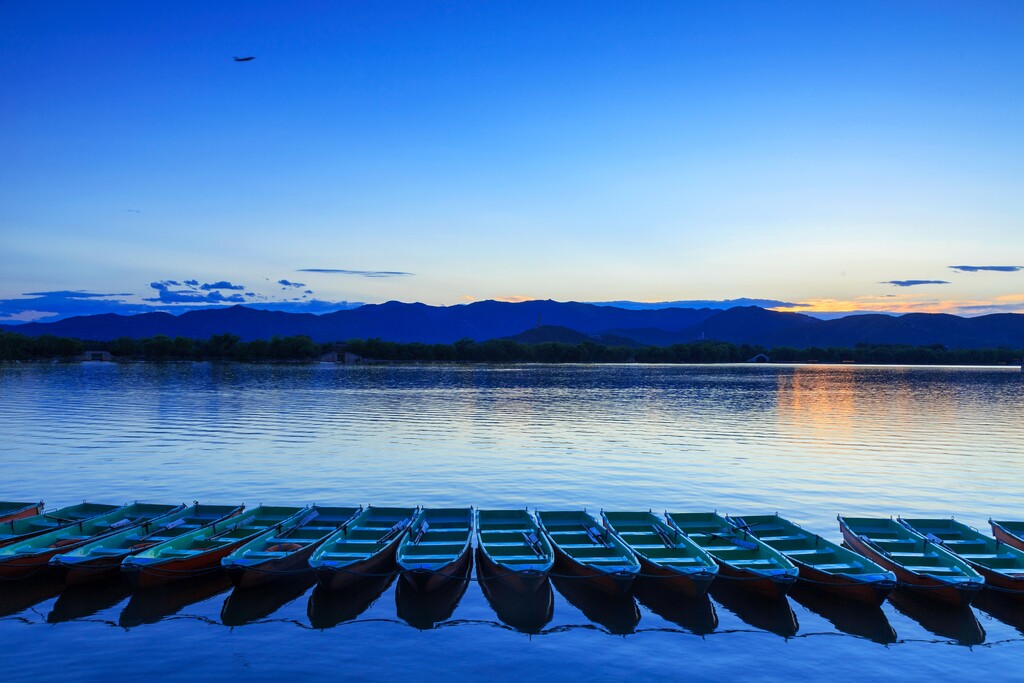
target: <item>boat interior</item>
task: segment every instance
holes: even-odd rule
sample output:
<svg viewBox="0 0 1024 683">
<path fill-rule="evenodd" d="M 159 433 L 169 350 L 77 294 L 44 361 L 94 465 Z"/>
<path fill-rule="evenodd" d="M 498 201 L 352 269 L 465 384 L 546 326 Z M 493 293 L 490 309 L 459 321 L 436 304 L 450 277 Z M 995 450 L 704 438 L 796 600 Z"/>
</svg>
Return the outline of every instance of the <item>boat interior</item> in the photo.
<svg viewBox="0 0 1024 683">
<path fill-rule="evenodd" d="M 719 561 L 736 568 L 749 571 L 775 574 L 793 569 L 793 565 L 767 546 L 756 541 L 756 537 L 736 530 L 722 517 L 714 513 L 672 513 L 667 516 L 677 528 Z"/>
<path fill-rule="evenodd" d="M 129 551 L 138 551 L 173 539 L 212 523 L 240 508 L 228 505 L 219 506 L 203 505 L 191 506 L 184 511 L 184 515 L 162 523 L 152 521 L 146 522 L 131 530 L 111 536 L 67 553 L 64 559 L 80 559 L 122 555 Z"/>
<path fill-rule="evenodd" d="M 940 540 L 942 544 L 962 558 L 998 572 L 1024 573 L 1024 553 L 953 519 L 904 519 L 904 521 L 920 534 Z"/>
<path fill-rule="evenodd" d="M 278 533 L 256 539 L 250 544 L 238 549 L 232 559 L 236 562 L 240 561 L 259 562 L 281 558 L 321 541 L 324 537 L 333 533 L 343 524 L 351 519 L 360 509 L 351 507 L 341 508 L 314 507 L 294 524 L 283 529 Z"/>
<path fill-rule="evenodd" d="M 259 507 L 235 517 L 202 529 L 195 530 L 190 534 L 184 534 L 168 543 L 156 546 L 139 554 L 138 558 L 154 558 L 162 560 L 184 559 L 224 547 L 266 531 L 296 515 L 302 509 L 286 507 Z"/>
<path fill-rule="evenodd" d="M 553 553 L 540 531 L 533 517 L 525 510 L 479 510 L 477 519 L 480 545 L 495 562 L 515 568 L 535 568 L 539 565 L 550 565 L 553 560 Z"/>
<path fill-rule="evenodd" d="M 57 529 L 68 524 L 80 521 L 115 510 L 119 506 L 91 503 L 82 503 L 22 519 L 8 521 L 0 524 L 0 542 L 28 534 L 43 533 Z"/>
<path fill-rule="evenodd" d="M 341 527 L 325 544 L 315 557 L 315 561 L 342 564 L 347 564 L 364 560 L 376 553 L 404 532 L 415 513 L 414 508 L 391 508 L 371 506 Z"/>
<path fill-rule="evenodd" d="M 624 547 L 618 547 L 612 535 L 587 513 L 580 511 L 556 512 L 539 512 L 544 527 L 554 543 L 564 552 L 578 562 L 600 568 L 621 567 L 624 563 L 633 567 L 636 562 Z"/>
<path fill-rule="evenodd" d="M 731 519 L 740 528 L 746 528 L 761 541 L 792 559 L 811 566 L 820 571 L 850 575 L 867 574 L 876 574 L 885 571 L 856 553 L 827 540 L 775 515 L 733 517 Z"/>
<path fill-rule="evenodd" d="M 401 561 L 407 565 L 413 564 L 418 568 L 427 568 L 444 566 L 459 557 L 468 546 L 471 536 L 473 524 L 473 512 L 471 508 L 425 509 L 412 523 L 408 537 L 404 541 L 399 550 Z"/>
<path fill-rule="evenodd" d="M 702 553 L 696 552 L 681 533 L 667 524 L 664 520 L 650 512 L 605 512 L 603 516 L 612 529 L 633 551 L 656 564 L 676 568 L 701 568 L 714 566 L 713 562 Z"/>
<path fill-rule="evenodd" d="M 909 571 L 945 579 L 964 577 L 966 573 L 958 561 L 947 553 L 939 551 L 940 547 L 916 535 L 892 519 L 858 518 L 843 517 L 847 525 L 855 534 L 868 538 L 872 544 L 883 551 L 885 555 Z"/>
</svg>

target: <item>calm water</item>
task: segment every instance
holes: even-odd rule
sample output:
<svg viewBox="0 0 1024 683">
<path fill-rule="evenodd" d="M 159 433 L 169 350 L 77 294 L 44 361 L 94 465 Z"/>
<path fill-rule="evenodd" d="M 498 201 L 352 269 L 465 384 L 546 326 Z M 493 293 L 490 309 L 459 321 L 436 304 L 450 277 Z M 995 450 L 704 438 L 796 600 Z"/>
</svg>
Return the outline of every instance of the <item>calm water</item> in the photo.
<svg viewBox="0 0 1024 683">
<path fill-rule="evenodd" d="M 449 505 L 671 509 L 753 513 L 776 511 L 838 541 L 835 513 L 955 516 L 982 529 L 989 517 L 1024 518 L 1020 495 L 1024 476 L 1024 384 L 1019 369 L 713 366 L 422 366 L 384 367 L 82 364 L 0 366 L 0 499 L 45 499 L 50 507 L 81 501 L 126 501 Z M 477 585 L 424 605 L 390 586 L 372 586 L 332 602 L 302 582 L 258 594 L 236 593 L 215 579 L 159 595 L 133 596 L 120 586 L 68 592 L 44 582 L 0 586 L 0 660 L 11 681 L 57 675 L 60 680 L 163 679 L 192 681 L 216 675 L 278 680 L 287 676 L 363 680 L 406 674 L 422 681 L 454 677 L 610 681 L 634 674 L 701 680 L 823 678 L 846 680 L 898 675 L 915 679 L 984 670 L 988 680 L 1024 680 L 1024 608 L 995 600 L 955 615 L 903 600 L 864 612 L 802 594 L 770 609 L 720 590 L 709 603 L 671 609 L 643 595 L 616 604 L 592 599 L 557 585 L 549 606 L 485 596 Z"/>
</svg>

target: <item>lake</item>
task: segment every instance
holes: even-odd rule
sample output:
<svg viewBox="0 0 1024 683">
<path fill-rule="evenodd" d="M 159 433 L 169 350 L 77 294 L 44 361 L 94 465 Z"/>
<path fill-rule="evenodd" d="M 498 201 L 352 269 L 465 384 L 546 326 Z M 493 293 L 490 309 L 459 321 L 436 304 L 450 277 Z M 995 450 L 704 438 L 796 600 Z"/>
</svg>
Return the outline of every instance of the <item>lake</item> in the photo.
<svg viewBox="0 0 1024 683">
<path fill-rule="evenodd" d="M 396 505 L 669 510 L 756 514 L 775 511 L 838 542 L 836 515 L 950 516 L 987 531 L 989 517 L 1024 519 L 1020 496 L 1024 475 L 1024 381 L 1018 368 L 884 367 L 855 366 L 435 365 L 389 366 L 84 363 L 0 365 L 0 499 L 45 499 L 49 508 L 82 501 Z M 373 680 L 407 675 L 417 680 L 476 679 L 618 680 L 634 675 L 701 680 L 875 679 L 896 674 L 915 681 L 978 668 L 988 680 L 1024 680 L 1024 604 L 988 598 L 969 611 L 952 613 L 898 598 L 866 611 L 803 593 L 774 606 L 757 605 L 722 586 L 707 603 L 677 608 L 644 595 L 604 602 L 557 584 L 545 604 L 521 604 L 484 593 L 476 582 L 437 604 L 424 604 L 386 582 L 337 599 L 300 580 L 269 591 L 239 592 L 216 576 L 158 595 L 134 595 L 121 584 L 66 591 L 43 580 L 0 584 L 0 630 L 6 679 L 107 680 L 121 678 L 192 681 L 213 676 Z"/>
</svg>

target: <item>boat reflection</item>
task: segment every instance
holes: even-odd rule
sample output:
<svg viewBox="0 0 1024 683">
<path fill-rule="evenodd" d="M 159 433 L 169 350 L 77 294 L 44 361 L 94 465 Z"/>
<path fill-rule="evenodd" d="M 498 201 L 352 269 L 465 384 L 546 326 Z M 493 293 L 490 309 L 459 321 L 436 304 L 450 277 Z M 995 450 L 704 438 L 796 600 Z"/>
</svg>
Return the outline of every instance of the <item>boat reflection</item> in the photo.
<svg viewBox="0 0 1024 683">
<path fill-rule="evenodd" d="M 896 643 L 898 636 L 881 607 L 844 599 L 798 583 L 790 593 L 790 597 L 810 611 L 822 617 L 832 624 L 839 631 L 864 638 L 882 644 Z"/>
<path fill-rule="evenodd" d="M 127 581 L 119 580 L 112 580 L 80 585 L 69 586 L 65 588 L 56 601 L 47 617 L 48 623 L 60 623 L 89 617 L 103 610 L 111 608 L 130 596 L 132 591 L 131 586 Z"/>
<path fill-rule="evenodd" d="M 137 589 L 121 613 L 118 622 L 121 627 L 128 628 L 145 624 L 155 623 L 166 617 L 174 615 L 190 605 L 206 600 L 226 591 L 233 585 L 225 573 L 219 572 L 208 576 L 164 586 Z"/>
<path fill-rule="evenodd" d="M 488 603 L 502 622 L 520 632 L 530 634 L 539 634 L 553 617 L 553 591 L 549 581 L 545 580 L 533 591 L 528 592 L 516 591 L 500 580 L 484 580 L 480 582 L 481 589 Z"/>
<path fill-rule="evenodd" d="M 680 596 L 678 591 L 659 587 L 659 579 L 646 579 L 641 577 L 634 584 L 633 593 L 640 603 L 662 618 L 678 625 L 689 632 L 699 635 L 711 634 L 718 626 L 718 616 L 710 599 L 705 593 L 698 598 L 688 598 Z"/>
<path fill-rule="evenodd" d="M 310 573 L 246 589 L 236 587 L 225 600 L 221 612 L 221 622 L 227 626 L 240 626 L 266 618 L 284 606 L 305 594 L 316 582 L 314 576 Z"/>
<path fill-rule="evenodd" d="M 799 628 L 796 616 L 787 598 L 777 599 L 761 598 L 736 586 L 733 582 L 719 579 L 714 580 L 709 591 L 714 600 L 750 626 L 773 633 L 786 638 L 796 635 Z"/>
<path fill-rule="evenodd" d="M 990 590 L 983 590 L 976 598 L 972 604 L 994 618 L 1014 628 L 1024 635 L 1024 601 L 1018 598 L 1014 599 Z"/>
<path fill-rule="evenodd" d="M 318 585 L 311 594 L 307 607 L 307 615 L 312 626 L 319 629 L 331 628 L 341 623 L 356 619 L 379 599 L 395 580 L 397 573 L 378 577 L 366 578 L 351 584 L 340 590 L 327 590 Z"/>
<path fill-rule="evenodd" d="M 942 605 L 921 598 L 916 595 L 894 591 L 889 598 L 896 610 L 915 621 L 932 634 L 957 641 L 961 645 L 970 646 L 984 643 L 986 636 L 985 632 L 972 609 L 968 606 L 962 608 Z"/>
<path fill-rule="evenodd" d="M 421 630 L 428 630 L 451 617 L 471 581 L 472 562 L 466 562 L 464 568 L 449 581 L 428 592 L 417 591 L 409 582 L 399 581 L 395 591 L 397 612 L 398 616 L 412 626 Z"/>
<path fill-rule="evenodd" d="M 19 613 L 39 603 L 58 595 L 64 587 L 63 582 L 52 578 L 34 580 L 21 580 L 14 582 L 0 583 L 0 616 L 7 616 Z"/>
<path fill-rule="evenodd" d="M 606 628 L 610 633 L 621 635 L 634 633 L 640 619 L 640 613 L 631 590 L 624 595 L 616 596 L 588 589 L 582 580 L 552 576 L 551 581 L 560 594 L 571 604 L 582 612 L 589 620 Z"/>
</svg>

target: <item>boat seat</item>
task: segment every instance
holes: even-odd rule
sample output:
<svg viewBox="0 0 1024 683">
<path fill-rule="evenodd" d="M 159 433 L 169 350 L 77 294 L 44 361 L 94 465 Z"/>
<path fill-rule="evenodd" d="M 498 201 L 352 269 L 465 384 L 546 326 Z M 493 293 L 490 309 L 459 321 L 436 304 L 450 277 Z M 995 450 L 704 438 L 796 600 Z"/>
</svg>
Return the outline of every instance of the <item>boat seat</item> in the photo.
<svg viewBox="0 0 1024 683">
<path fill-rule="evenodd" d="M 185 558 L 193 556 L 203 551 L 198 550 L 189 549 L 168 549 L 160 552 L 160 557 L 175 558 Z"/>
<path fill-rule="evenodd" d="M 862 569 L 862 565 L 859 563 L 832 563 L 830 564 L 826 564 L 810 565 L 815 569 L 823 571 L 848 570 Z"/>
<path fill-rule="evenodd" d="M 265 560 L 281 558 L 289 554 L 289 553 L 282 551 L 253 551 L 245 554 L 243 559 L 252 560 Z"/>
<path fill-rule="evenodd" d="M 962 575 L 959 569 L 941 566 L 915 566 L 905 565 L 904 568 L 910 571 L 923 574 L 949 574 Z"/>
<path fill-rule="evenodd" d="M 698 558 L 686 557 L 682 558 L 656 558 L 658 564 L 667 566 L 684 565 L 704 565 L 704 562 Z"/>
<path fill-rule="evenodd" d="M 588 564 L 599 564 L 603 563 L 608 564 L 608 563 L 622 565 L 625 561 L 623 557 L 594 556 L 590 557 L 584 556 L 574 556 L 573 559 L 579 563 Z"/>
<path fill-rule="evenodd" d="M 512 556 L 492 556 L 491 559 L 497 563 L 529 561 L 534 562 L 541 563 L 545 562 L 545 558 L 534 555 L 516 555 Z"/>
<path fill-rule="evenodd" d="M 784 554 L 802 557 L 813 555 L 829 555 L 834 553 L 834 549 L 830 548 L 816 548 L 812 549 L 804 549 L 786 550 Z"/>
<path fill-rule="evenodd" d="M 964 559 L 978 560 L 985 559 L 992 559 L 1013 558 L 1013 555 L 1007 554 L 1000 554 L 988 553 L 974 554 L 960 553 L 959 556 Z"/>
<path fill-rule="evenodd" d="M 766 542 L 779 541 L 802 540 L 808 537 L 802 534 L 798 534 L 796 535 L 789 535 L 771 536 L 761 535 L 757 537 L 760 540 Z"/>
<path fill-rule="evenodd" d="M 890 555 L 893 559 L 910 559 L 919 558 L 936 557 L 936 553 L 910 552 L 891 552 Z"/>
<path fill-rule="evenodd" d="M 762 568 L 777 567 L 779 566 L 776 561 L 769 559 L 751 559 L 747 560 L 734 560 L 729 563 L 737 567 L 755 569 Z"/>
<path fill-rule="evenodd" d="M 309 539 L 293 537 L 273 537 L 264 541 L 268 546 L 271 545 L 283 543 L 291 543 L 301 545 L 305 545 L 314 541 L 316 539 Z"/>
<path fill-rule="evenodd" d="M 456 559 L 457 555 L 452 554 L 450 555 L 419 555 L 403 558 L 403 563 L 412 565 L 425 564 L 435 564 L 443 562 L 447 563 Z"/>
<path fill-rule="evenodd" d="M 351 562 L 365 559 L 369 557 L 369 553 L 361 554 L 328 553 L 325 553 L 320 557 L 321 561 L 342 562 Z"/>
</svg>

